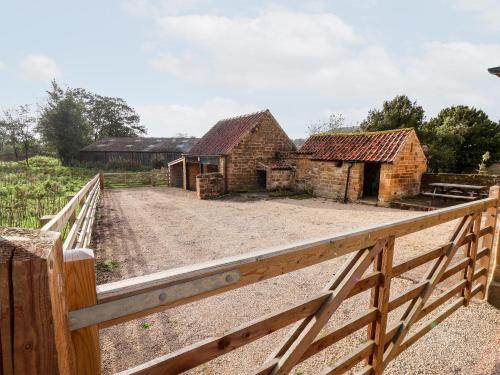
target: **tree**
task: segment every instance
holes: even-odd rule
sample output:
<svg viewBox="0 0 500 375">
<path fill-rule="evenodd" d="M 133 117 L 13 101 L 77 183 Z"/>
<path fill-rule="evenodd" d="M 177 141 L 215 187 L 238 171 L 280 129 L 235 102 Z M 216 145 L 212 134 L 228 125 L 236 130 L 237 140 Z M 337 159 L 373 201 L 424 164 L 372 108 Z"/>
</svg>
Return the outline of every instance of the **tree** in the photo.
<svg viewBox="0 0 500 375">
<path fill-rule="evenodd" d="M 84 108 L 84 112 L 91 130 L 91 135 L 93 142 L 106 137 L 135 137 L 146 133 L 146 128 L 140 124 L 140 116 L 121 98 L 107 97 L 92 93 L 83 89 L 74 89 L 73 92 L 76 98 L 82 101 Z"/>
<path fill-rule="evenodd" d="M 308 126 L 308 133 L 310 136 L 316 134 L 325 133 L 340 132 L 345 125 L 345 117 L 341 114 L 332 113 L 327 120 L 321 120 L 317 122 L 313 123 Z"/>
<path fill-rule="evenodd" d="M 47 103 L 41 110 L 41 115 L 38 128 L 43 139 L 48 147 L 55 151 L 60 158 L 65 163 L 70 162 L 78 157 L 79 150 L 90 142 L 90 128 L 84 114 L 85 109 L 82 103 L 75 96 L 72 90 L 63 90 L 54 80 L 52 83 L 52 90 L 47 92 L 49 97 Z"/>
<path fill-rule="evenodd" d="M 33 115 L 29 105 L 21 105 L 21 106 L 8 110 L 4 111 L 3 119 L 0 122 L 0 132 L 5 141 L 12 147 L 16 160 L 19 160 L 20 156 L 19 154 L 22 149 L 24 154 L 24 158 L 28 164 L 28 160 L 30 151 L 36 142 L 36 135 L 35 131 L 36 127 L 36 119 Z"/>
<path fill-rule="evenodd" d="M 438 115 L 423 126 L 421 130 L 421 141 L 429 146 L 428 161 L 430 170 L 434 172 L 450 172 L 459 173 L 468 171 L 473 172 L 481 162 L 484 154 L 489 151 L 492 160 L 500 160 L 500 125 L 490 120 L 483 111 L 461 105 L 443 109 Z"/>
<path fill-rule="evenodd" d="M 389 101 L 384 101 L 382 110 L 374 109 L 370 110 L 366 119 L 361 122 L 360 126 L 363 131 L 380 131 L 404 128 L 414 128 L 418 132 L 424 121 L 424 111 L 422 107 L 418 105 L 416 101 L 412 102 L 406 95 L 400 95 Z"/>
</svg>

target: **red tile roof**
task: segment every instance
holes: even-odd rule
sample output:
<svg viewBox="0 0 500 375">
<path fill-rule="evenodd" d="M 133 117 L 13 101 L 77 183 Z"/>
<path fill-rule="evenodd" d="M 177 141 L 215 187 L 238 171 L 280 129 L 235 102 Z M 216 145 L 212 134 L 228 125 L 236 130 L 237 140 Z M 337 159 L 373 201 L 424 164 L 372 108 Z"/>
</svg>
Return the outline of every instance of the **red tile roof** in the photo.
<svg viewBox="0 0 500 375">
<path fill-rule="evenodd" d="M 332 160 L 347 161 L 388 162 L 392 162 L 403 144 L 409 136 L 415 130 L 411 129 L 398 129 L 398 130 L 379 132 L 353 133 L 335 133 L 315 135 L 310 137 L 298 151 L 300 153 L 311 154 L 311 159 L 317 160 L 334 161 Z"/>
<path fill-rule="evenodd" d="M 271 115 L 270 110 L 266 110 L 250 114 L 224 119 L 217 122 L 192 148 L 189 153 L 189 155 L 196 156 L 209 155 L 211 156 L 227 154 L 239 141 L 247 133 L 255 126 L 266 116 Z"/>
</svg>

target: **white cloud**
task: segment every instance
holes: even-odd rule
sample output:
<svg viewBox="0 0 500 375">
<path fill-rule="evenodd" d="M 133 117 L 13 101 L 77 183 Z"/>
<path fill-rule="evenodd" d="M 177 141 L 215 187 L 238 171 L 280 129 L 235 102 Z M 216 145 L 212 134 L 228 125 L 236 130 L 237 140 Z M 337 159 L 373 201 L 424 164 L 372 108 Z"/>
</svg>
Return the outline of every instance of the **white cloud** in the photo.
<svg viewBox="0 0 500 375">
<path fill-rule="evenodd" d="M 0 71 L 6 70 L 7 68 L 7 64 L 3 63 L 5 62 L 0 61 Z"/>
<path fill-rule="evenodd" d="M 22 59 L 20 66 L 21 76 L 25 79 L 32 81 L 39 82 L 46 82 L 52 79 L 60 77 L 61 73 L 60 69 L 56 63 L 55 60 L 45 55 L 28 55 Z"/>
<path fill-rule="evenodd" d="M 500 31 L 500 8 L 498 0 L 451 0 L 451 2 L 455 8 L 462 11 L 469 12 L 475 14 L 479 17 L 481 21 L 481 25 L 492 31 Z"/>
<path fill-rule="evenodd" d="M 243 104 L 230 99 L 220 98 L 211 98 L 197 107 L 186 106 L 173 104 L 171 105 L 150 105 L 136 106 L 135 108 L 141 117 L 141 122 L 147 126 L 149 136 L 173 136 L 179 133 L 186 133 L 191 136 L 201 136 L 213 125 L 220 119 L 252 112 L 262 109 L 250 104 Z"/>
</svg>

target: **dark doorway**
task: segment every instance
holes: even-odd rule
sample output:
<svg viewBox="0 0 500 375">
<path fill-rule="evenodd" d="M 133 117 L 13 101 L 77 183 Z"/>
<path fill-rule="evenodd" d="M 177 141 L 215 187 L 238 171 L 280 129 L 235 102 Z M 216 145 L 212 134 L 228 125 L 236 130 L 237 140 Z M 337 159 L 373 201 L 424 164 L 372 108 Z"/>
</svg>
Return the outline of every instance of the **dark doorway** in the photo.
<svg viewBox="0 0 500 375">
<path fill-rule="evenodd" d="M 378 197 L 379 188 L 380 172 L 380 163 L 365 163 L 364 166 L 363 194 L 363 197 Z"/>
<path fill-rule="evenodd" d="M 265 170 L 257 170 L 257 182 L 259 189 L 265 190 L 266 188 L 266 180 L 267 174 Z"/>
</svg>

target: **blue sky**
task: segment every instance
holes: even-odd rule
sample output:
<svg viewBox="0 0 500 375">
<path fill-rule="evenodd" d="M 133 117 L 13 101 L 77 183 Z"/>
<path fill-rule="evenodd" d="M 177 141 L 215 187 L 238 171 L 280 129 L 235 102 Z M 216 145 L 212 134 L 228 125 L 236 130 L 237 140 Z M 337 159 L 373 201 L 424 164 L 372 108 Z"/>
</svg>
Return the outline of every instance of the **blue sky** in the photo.
<svg viewBox="0 0 500 375">
<path fill-rule="evenodd" d="M 27 103 L 42 103 L 52 78 L 70 87 L 82 87 L 104 95 L 123 97 L 139 112 L 150 136 L 171 136 L 181 132 L 199 137 L 220 118 L 269 108 L 291 137 L 304 136 L 308 124 L 336 112 L 343 112 L 349 126 L 365 118 L 369 109 L 381 106 L 382 102 L 398 94 L 406 94 L 423 106 L 429 118 L 448 105 L 465 104 L 481 108 L 494 120 L 500 120 L 500 79 L 488 74 L 486 68 L 500 65 L 500 4 L 495 0 L 441 0 L 412 2 L 385 0 L 293 1 L 124 0 L 92 1 L 17 1 L 3 1 L 0 7 L 0 109 Z"/>
</svg>

